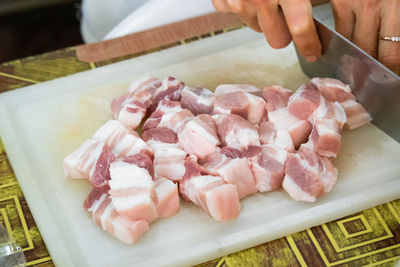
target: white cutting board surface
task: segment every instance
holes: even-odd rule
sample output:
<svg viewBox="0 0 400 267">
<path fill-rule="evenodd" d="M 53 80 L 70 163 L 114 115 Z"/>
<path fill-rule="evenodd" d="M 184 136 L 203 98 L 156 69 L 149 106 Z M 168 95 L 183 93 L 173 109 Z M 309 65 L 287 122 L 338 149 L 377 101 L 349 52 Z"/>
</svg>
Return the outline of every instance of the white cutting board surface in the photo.
<svg viewBox="0 0 400 267">
<path fill-rule="evenodd" d="M 62 159 L 74 150 L 98 128 L 112 116 L 108 106 L 112 97 L 126 92 L 128 84 L 136 77 L 149 72 L 161 76 L 172 75 L 184 81 L 190 86 L 203 85 L 212 89 L 220 83 L 248 83 L 260 86 L 280 84 L 292 89 L 309 80 L 299 69 L 293 46 L 278 51 L 269 48 L 261 35 L 243 29 L 145 56 L 0 95 L 0 132 L 6 150 L 29 205 L 56 266 L 184 266 L 199 263 L 329 221 L 400 197 L 400 144 L 372 125 L 343 134 L 343 149 L 335 163 L 340 172 L 337 186 L 327 195 L 321 198 L 314 204 L 296 202 L 282 191 L 254 195 L 242 201 L 242 212 L 236 220 L 228 223 L 219 223 L 212 220 L 200 209 L 181 200 L 181 210 L 177 215 L 167 220 L 160 220 L 152 224 L 149 232 L 134 246 L 125 245 L 114 239 L 97 227 L 82 207 L 82 203 L 91 188 L 86 180 L 65 180 L 63 176 Z"/>
</svg>

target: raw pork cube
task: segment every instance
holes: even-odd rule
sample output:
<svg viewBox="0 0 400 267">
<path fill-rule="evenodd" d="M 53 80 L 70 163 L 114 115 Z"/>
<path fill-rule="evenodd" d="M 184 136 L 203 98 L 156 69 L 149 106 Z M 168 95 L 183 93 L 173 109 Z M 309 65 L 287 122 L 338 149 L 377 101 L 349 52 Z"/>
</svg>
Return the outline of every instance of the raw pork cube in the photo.
<svg viewBox="0 0 400 267">
<path fill-rule="evenodd" d="M 238 217 L 240 212 L 241 208 L 239 200 L 238 191 L 235 185 L 231 184 L 224 184 L 209 190 L 204 193 L 204 197 L 207 207 L 209 213 L 212 218 L 217 221 L 223 222 L 230 221 Z"/>
<path fill-rule="evenodd" d="M 143 234 L 149 230 L 149 223 L 145 220 L 140 220 L 132 221 L 120 215 L 116 210 L 113 204 L 109 195 L 97 189 L 93 189 L 89 194 L 86 199 L 84 203 L 84 208 L 90 213 L 94 220 L 97 225 L 107 232 L 112 236 L 121 241 L 127 244 L 133 244 L 140 239 Z"/>
<path fill-rule="evenodd" d="M 162 83 L 160 79 L 156 77 L 147 75 L 137 80 L 133 81 L 130 85 L 128 89 L 129 94 L 134 94 L 140 92 L 147 91 L 151 93 L 152 94 L 160 87 Z"/>
<path fill-rule="evenodd" d="M 322 95 L 325 98 L 329 101 L 334 102 L 336 101 L 340 103 L 350 99 L 355 100 L 355 96 L 352 94 L 351 89 L 349 86 L 343 83 L 339 80 L 330 78 L 312 78 L 311 82 L 317 89 Z"/>
<path fill-rule="evenodd" d="M 210 174 L 220 176 L 224 179 L 225 182 L 231 184 L 236 185 L 240 199 L 257 192 L 257 189 L 255 179 L 246 159 L 242 158 L 236 158 L 234 159 L 227 157 L 219 152 L 215 152 L 212 154 L 208 154 L 205 158 L 201 160 L 202 165 Z"/>
<path fill-rule="evenodd" d="M 184 199 L 191 201 L 200 207 L 210 215 L 214 220 L 223 222 L 235 219 L 239 215 L 240 209 L 240 205 L 238 191 L 235 185 L 231 184 L 225 184 L 224 180 L 219 176 L 205 175 L 201 174 L 203 170 L 201 166 L 197 162 L 197 158 L 193 156 L 188 156 L 185 163 L 186 171 L 184 178 L 180 183 L 179 188 L 181 194 Z"/>
<path fill-rule="evenodd" d="M 320 98 L 321 94 L 315 89 L 313 85 L 307 84 L 302 86 L 289 98 L 288 105 L 288 109 L 291 114 L 297 117 L 302 120 L 307 120 L 312 113 L 317 109 L 320 103 Z"/>
<path fill-rule="evenodd" d="M 232 92 L 221 95 L 217 95 L 214 104 L 213 114 L 235 114 L 240 116 L 246 119 L 251 123 L 255 124 L 259 124 L 264 118 L 266 113 L 265 105 L 266 105 L 265 101 L 260 97 L 247 93 L 239 91 L 235 91 L 237 92 Z"/>
<path fill-rule="evenodd" d="M 285 175 L 285 165 L 287 158 L 288 152 L 284 149 L 277 147 L 273 145 L 263 145 L 260 147 L 249 147 L 248 151 L 243 153 L 242 157 L 247 159 L 256 181 L 256 186 L 259 192 L 263 192 L 275 190 L 281 187 L 284 175 Z"/>
<path fill-rule="evenodd" d="M 205 176 L 198 176 L 185 180 L 179 185 L 182 185 L 181 193 L 186 194 L 189 199 L 204 210 L 216 221 L 225 222 L 235 219 L 239 214 L 241 209 L 239 199 L 238 192 L 235 185 L 231 184 L 224 184 L 222 177 L 207 175 Z"/>
<path fill-rule="evenodd" d="M 227 146 L 241 150 L 246 150 L 250 145 L 255 146 L 259 146 L 260 144 L 259 137 L 256 126 L 252 124 L 238 115 L 228 114 L 220 114 L 212 116 L 216 123 L 218 136 L 219 136 L 221 141 L 224 146 Z"/>
<path fill-rule="evenodd" d="M 340 151 L 342 143 L 340 129 L 336 121 L 331 119 L 317 119 L 314 123 L 310 138 L 314 151 L 318 154 L 325 157 L 331 157 L 335 158 Z"/>
<path fill-rule="evenodd" d="M 179 102 L 175 101 L 163 100 L 158 103 L 158 104 L 156 109 L 145 122 L 143 126 L 143 130 L 146 130 L 158 127 L 159 124 L 163 115 L 167 113 L 175 113 L 183 110 Z"/>
<path fill-rule="evenodd" d="M 182 109 L 179 102 L 174 101 L 162 100 L 159 104 L 156 109 L 143 125 L 143 130 L 151 129 L 157 127 L 163 127 L 168 128 L 172 130 L 176 133 L 191 119 L 195 116 L 187 109 Z"/>
<path fill-rule="evenodd" d="M 280 127 L 276 127 L 273 123 L 269 121 L 266 121 L 261 123 L 258 129 L 261 144 L 271 144 L 281 148 L 285 149 L 290 152 L 294 152 L 294 146 L 292 138 L 290 134 L 286 128 Z"/>
<path fill-rule="evenodd" d="M 109 183 L 110 185 L 110 190 L 109 192 L 114 206 L 119 214 L 131 220 L 145 220 L 149 223 L 156 219 L 158 217 L 156 204 L 157 202 L 157 196 L 155 190 L 154 183 L 147 169 L 139 167 L 138 165 L 120 160 L 112 163 L 110 167 L 110 171 L 111 179 Z"/>
<path fill-rule="evenodd" d="M 346 128 L 351 129 L 355 129 L 360 127 L 370 122 L 371 122 L 372 119 L 370 115 L 365 109 L 362 105 L 354 100 L 348 100 L 341 103 L 341 105 L 346 112 L 347 120 L 346 125 L 345 123 Z"/>
<path fill-rule="evenodd" d="M 217 131 L 215 123 L 211 115 L 206 114 L 202 114 L 197 116 L 186 124 L 183 129 L 178 133 L 179 143 L 189 154 L 193 154 L 200 158 L 202 158 L 208 154 L 213 153 L 216 149 L 220 142 L 217 135 Z"/>
<path fill-rule="evenodd" d="M 105 124 L 99 128 L 93 136 L 93 139 L 103 142 L 109 147 L 118 158 L 121 157 L 143 153 L 150 155 L 152 155 L 152 148 L 144 142 L 141 138 L 137 136 L 137 133 L 128 131 L 121 123 L 122 122 L 114 120 L 110 120 Z"/>
<path fill-rule="evenodd" d="M 296 153 L 289 153 L 285 168 L 286 173 L 283 181 L 282 186 L 286 192 L 288 192 L 291 197 L 297 201 L 315 202 L 316 198 L 321 196 L 331 190 L 335 184 L 337 179 L 337 170 L 333 165 L 329 159 L 317 155 L 314 151 L 305 148 Z"/>
<path fill-rule="evenodd" d="M 64 174 L 66 178 L 87 178 L 95 188 L 101 188 L 105 191 L 108 190 L 108 182 L 110 179 L 109 167 L 112 162 L 115 161 L 115 156 L 104 143 L 91 139 L 89 139 L 82 144 L 78 149 L 65 158 L 63 162 Z"/>
<path fill-rule="evenodd" d="M 148 107 L 150 107 L 153 103 L 153 95 L 157 88 L 161 87 L 161 81 L 156 77 L 147 76 L 135 81 L 130 85 L 128 94 L 114 98 L 111 103 L 111 109 L 114 115 L 114 118 L 120 120 L 125 127 L 129 129 L 136 129 L 145 115 Z"/>
<path fill-rule="evenodd" d="M 264 99 L 266 102 L 266 108 L 268 112 L 274 111 L 275 110 L 281 108 L 287 107 L 288 102 L 290 97 L 293 93 L 291 90 L 281 87 L 283 86 L 276 85 L 272 85 L 274 86 L 265 87 L 262 94 Z"/>
<path fill-rule="evenodd" d="M 280 128 L 285 128 L 289 132 L 294 144 L 295 148 L 297 148 L 303 143 L 307 141 L 312 128 L 312 126 L 310 122 L 306 120 L 302 120 L 293 115 L 289 112 L 287 108 L 281 108 L 269 113 L 268 117 L 269 121 L 273 123 L 275 127 Z"/>
<path fill-rule="evenodd" d="M 153 97 L 153 101 L 156 105 L 157 104 L 162 100 L 166 100 L 179 101 L 181 96 L 181 92 L 184 87 L 184 83 L 180 81 L 173 77 L 166 77 L 162 82 L 162 83 L 161 87 L 157 88 L 154 93 Z"/>
<path fill-rule="evenodd" d="M 185 172 L 185 159 L 188 153 L 182 149 L 179 145 L 175 144 L 163 143 L 156 141 L 152 141 L 148 143 L 153 147 L 154 151 L 154 159 L 153 163 L 154 167 L 154 177 L 163 177 L 171 180 L 175 182 L 181 180 Z"/>
<path fill-rule="evenodd" d="M 224 84 L 217 86 L 217 88 L 215 90 L 215 95 L 218 96 L 224 95 L 229 93 L 236 92 L 256 93 L 260 92 L 261 90 L 258 88 L 252 85 L 242 84 Z"/>
<path fill-rule="evenodd" d="M 153 178 L 154 174 L 154 171 L 152 159 L 146 154 L 134 154 L 136 155 L 132 155 L 124 157 L 122 160 L 123 161 L 127 163 L 134 164 L 139 167 L 142 168 L 146 169 Z"/>
<path fill-rule="evenodd" d="M 309 120 L 313 124 L 315 120 L 322 119 L 334 119 L 338 124 L 340 129 L 342 129 L 347 120 L 347 117 L 345 111 L 338 101 L 333 103 L 327 100 L 322 96 L 321 95 L 320 103 L 319 107 L 316 109 L 310 117 Z"/>
<path fill-rule="evenodd" d="M 156 77 L 148 76 L 139 79 L 131 83 L 128 90 L 127 94 L 114 98 L 111 103 L 111 109 L 113 113 L 115 118 L 117 119 L 120 111 L 124 104 L 132 101 L 130 100 L 137 100 L 143 104 L 148 108 L 152 103 L 152 96 L 157 88 L 161 87 L 161 81 Z"/>
<path fill-rule="evenodd" d="M 133 130 L 137 128 L 146 114 L 146 106 L 139 101 L 137 100 L 132 100 L 127 103 L 123 105 L 118 115 L 118 119 L 125 128 Z"/>
<path fill-rule="evenodd" d="M 133 95 L 132 94 L 128 94 L 114 98 L 111 103 L 111 109 L 113 113 L 115 119 L 119 120 L 126 128 L 132 130 L 136 129 L 145 115 L 146 115 L 147 109 L 152 103 L 152 96 L 147 90 L 142 92 L 138 92 Z"/>
<path fill-rule="evenodd" d="M 111 110 L 114 116 L 114 119 L 118 119 L 118 117 L 123 105 L 123 102 L 129 97 L 129 93 L 114 98 L 111 102 Z"/>
<path fill-rule="evenodd" d="M 213 92 L 212 92 L 206 88 L 200 87 L 193 88 L 185 87 L 181 93 L 181 98 L 180 102 L 183 108 L 189 109 L 194 115 L 203 114 L 211 114 L 213 109 L 213 105 L 215 100 L 215 96 Z"/>
<path fill-rule="evenodd" d="M 179 209 L 179 200 L 178 189 L 177 185 L 168 179 L 159 177 L 154 180 L 155 184 L 155 189 L 157 196 L 157 212 L 159 217 L 166 218 L 170 217 L 177 213 Z"/>
<path fill-rule="evenodd" d="M 176 133 L 170 129 L 161 127 L 159 128 L 154 128 L 147 130 L 143 132 L 142 137 L 145 142 L 154 141 L 156 141 L 164 143 L 177 144 L 178 142 L 178 138 Z"/>
</svg>

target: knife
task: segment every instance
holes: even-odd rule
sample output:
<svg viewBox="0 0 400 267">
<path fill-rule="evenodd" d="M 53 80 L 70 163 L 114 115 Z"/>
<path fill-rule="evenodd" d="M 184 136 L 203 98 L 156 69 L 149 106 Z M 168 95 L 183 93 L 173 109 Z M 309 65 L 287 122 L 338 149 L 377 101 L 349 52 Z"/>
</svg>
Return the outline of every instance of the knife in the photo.
<svg viewBox="0 0 400 267">
<path fill-rule="evenodd" d="M 315 62 L 311 63 L 306 61 L 296 48 L 296 51 L 302 71 L 309 77 L 328 77 L 338 79 L 351 86 L 353 92 L 357 99 L 366 109 L 371 115 L 373 119 L 373 123 L 379 128 L 398 142 L 400 142 L 400 77 L 338 33 L 330 29 L 317 19 L 314 19 L 322 45 L 322 56 Z"/>
</svg>

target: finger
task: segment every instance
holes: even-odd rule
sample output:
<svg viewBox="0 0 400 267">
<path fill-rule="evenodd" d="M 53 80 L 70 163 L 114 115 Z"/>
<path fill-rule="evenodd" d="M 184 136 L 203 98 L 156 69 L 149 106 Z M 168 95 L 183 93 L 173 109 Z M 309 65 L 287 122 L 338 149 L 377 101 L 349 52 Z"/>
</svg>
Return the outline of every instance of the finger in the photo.
<svg viewBox="0 0 400 267">
<path fill-rule="evenodd" d="M 212 0 L 212 4 L 213 4 L 216 10 L 216 11 L 225 13 L 229 13 L 230 11 L 229 5 L 227 4 L 225 0 Z"/>
<path fill-rule="evenodd" d="M 391 3 L 383 8 L 381 16 L 380 36 L 399 36 L 400 32 L 400 19 L 399 15 L 400 13 L 399 8 L 400 10 L 399 0 L 396 5 L 395 1 L 387 1 Z M 390 41 L 380 40 L 378 48 L 378 60 L 398 75 L 400 75 L 400 43 Z"/>
<path fill-rule="evenodd" d="M 342 35 L 349 40 L 353 39 L 352 38 L 353 31 L 355 20 L 355 18 L 351 7 L 352 1 L 344 0 L 331 0 L 331 4 L 334 17 L 335 21 L 335 27 L 336 31 L 340 33 Z"/>
<path fill-rule="evenodd" d="M 298 0 L 294 1 L 286 0 L 280 0 L 280 4 L 290 32 L 293 40 L 297 47 L 300 53 L 309 61 L 316 61 L 321 53 L 321 45 L 312 16 L 312 8 L 310 2 L 307 0 Z"/>
<path fill-rule="evenodd" d="M 271 47 L 276 48 L 282 48 L 287 46 L 291 41 L 291 36 L 282 11 L 279 6 L 277 1 L 268 1 L 260 3 L 257 7 L 257 13 L 258 23 L 266 38 Z"/>
<path fill-rule="evenodd" d="M 377 55 L 378 34 L 380 21 L 379 22 L 378 6 L 370 6 L 366 4 L 364 5 L 362 4 L 354 10 L 355 14 L 355 24 L 352 38 L 352 42 L 358 46 L 371 56 L 376 57 Z"/>
<path fill-rule="evenodd" d="M 256 9 L 254 5 L 248 1 L 242 0 L 227 0 L 227 4 L 229 5 L 229 9 L 234 13 L 238 15 L 245 24 L 254 30 L 258 32 L 262 32 L 258 24 L 257 18 L 257 14 Z"/>
</svg>

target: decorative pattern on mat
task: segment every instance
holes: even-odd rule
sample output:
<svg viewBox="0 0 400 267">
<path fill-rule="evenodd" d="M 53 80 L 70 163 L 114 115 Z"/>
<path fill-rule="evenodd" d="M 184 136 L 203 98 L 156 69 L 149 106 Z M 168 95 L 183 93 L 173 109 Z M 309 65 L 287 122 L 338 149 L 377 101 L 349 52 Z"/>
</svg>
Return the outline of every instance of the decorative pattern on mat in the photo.
<svg viewBox="0 0 400 267">
<path fill-rule="evenodd" d="M 198 265 L 199 267 L 248 266 L 363 266 L 394 266 L 395 262 L 400 260 L 400 199 L 389 203 L 328 223 L 251 248 Z M 6 155 L 3 145 L 0 139 L 0 220 L 24 251 L 27 261 L 27 266 L 54 266 L 25 200 Z M 68 75 L 129 58 L 152 52 L 148 51 L 125 57 L 94 64 L 81 62 L 76 58 L 74 47 L 6 63 L 0 65 L 0 92 L 6 91 Z M 200 37 L 193 38 L 176 43 L 172 46 L 182 44 L 202 38 L 210 37 L 228 30 L 224 30 Z"/>
</svg>

